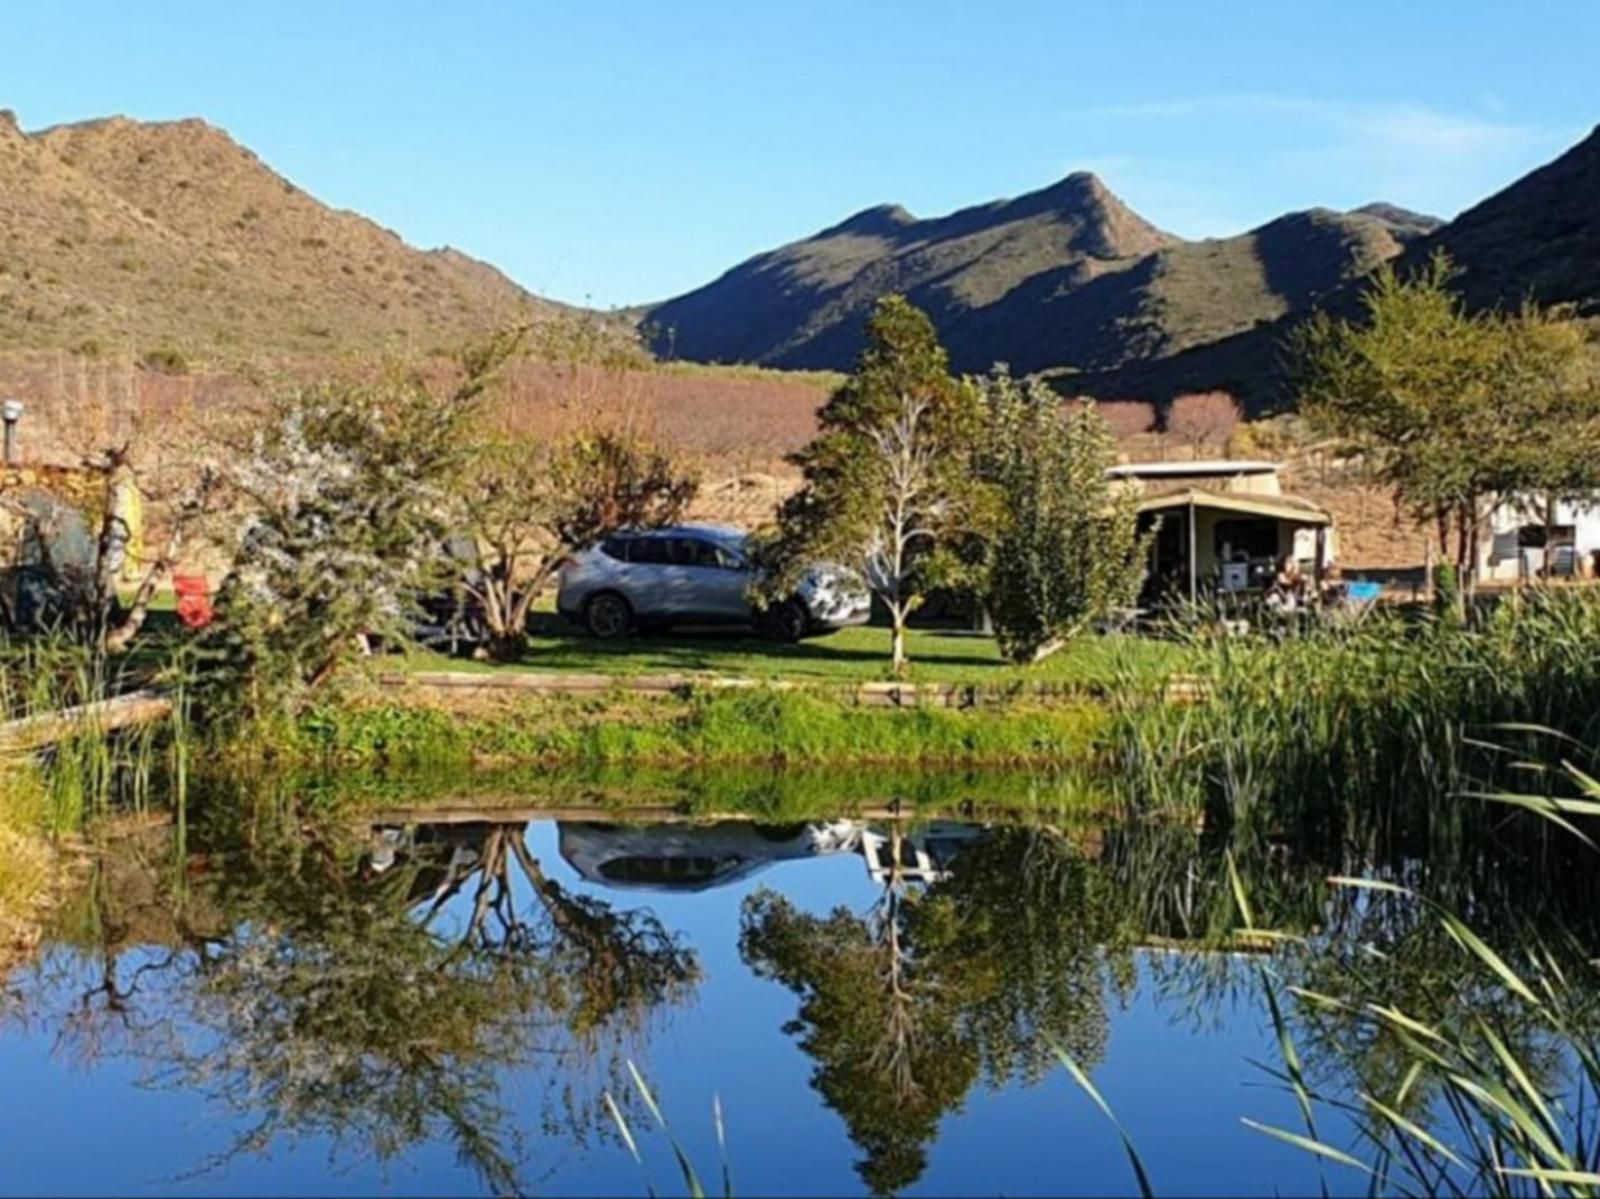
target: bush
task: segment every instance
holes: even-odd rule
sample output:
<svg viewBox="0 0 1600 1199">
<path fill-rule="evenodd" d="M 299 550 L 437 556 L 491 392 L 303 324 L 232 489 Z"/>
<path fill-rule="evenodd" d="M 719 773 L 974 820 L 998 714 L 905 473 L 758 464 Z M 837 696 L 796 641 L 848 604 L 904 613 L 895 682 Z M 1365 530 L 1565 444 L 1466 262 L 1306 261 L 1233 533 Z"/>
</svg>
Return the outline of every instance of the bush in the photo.
<svg viewBox="0 0 1600 1199">
<path fill-rule="evenodd" d="M 182 376 L 189 374 L 191 364 L 184 353 L 172 347 L 161 347 L 146 352 L 141 359 L 141 366 L 146 370 L 167 375 Z"/>
</svg>

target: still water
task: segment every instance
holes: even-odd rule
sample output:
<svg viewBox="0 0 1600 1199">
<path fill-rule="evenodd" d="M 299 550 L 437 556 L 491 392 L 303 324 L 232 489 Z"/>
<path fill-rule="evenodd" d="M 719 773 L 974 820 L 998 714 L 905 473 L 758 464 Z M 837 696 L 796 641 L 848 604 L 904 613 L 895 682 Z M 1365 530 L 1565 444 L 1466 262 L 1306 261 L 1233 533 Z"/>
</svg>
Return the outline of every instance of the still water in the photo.
<svg viewBox="0 0 1600 1199">
<path fill-rule="evenodd" d="M 1242 933 L 1227 859 L 1192 827 L 1133 830 L 857 816 L 779 824 L 610 812 L 557 820 L 531 812 L 316 823 L 283 809 L 185 833 L 160 824 L 110 839 L 37 962 L 6 979 L 0 1004 L 0 1192 L 38 1194 L 683 1193 L 674 1140 L 710 1190 L 744 1194 L 1134 1194 L 1137 1182 L 1114 1128 L 1055 1058 L 1057 1044 L 1082 1065 L 1135 1142 L 1158 1194 L 1358 1193 L 1367 1180 L 1242 1123 L 1302 1129 L 1263 988 L 1326 983 L 1375 954 L 1426 975 L 1448 1005 L 1460 966 L 1404 913 L 1380 912 L 1325 885 L 1330 864 L 1273 845 L 1239 865 L 1256 920 L 1307 938 L 1297 951 Z M 1300 1017 L 1295 1032 L 1307 1070 L 1328 1095 L 1395 1083 L 1382 1043 L 1352 1045 L 1349 1029 Z M 1325 1117 L 1323 1139 L 1349 1146 L 1352 1131 Z M 629 1067 L 631 1063 L 671 1128 L 661 1130 Z M 643 1161 L 632 1154 L 607 1101 L 615 1102 Z"/>
</svg>

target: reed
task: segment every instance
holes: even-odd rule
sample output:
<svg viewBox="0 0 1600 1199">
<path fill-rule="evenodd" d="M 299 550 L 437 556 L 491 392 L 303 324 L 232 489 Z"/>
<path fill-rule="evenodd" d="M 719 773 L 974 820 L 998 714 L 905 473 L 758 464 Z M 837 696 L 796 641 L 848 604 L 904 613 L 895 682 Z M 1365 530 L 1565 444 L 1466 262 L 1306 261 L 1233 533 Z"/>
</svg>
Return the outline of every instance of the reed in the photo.
<svg viewBox="0 0 1600 1199">
<path fill-rule="evenodd" d="M 1280 640 L 1219 636 L 1199 629 L 1186 634 L 1201 703 L 1174 706 L 1142 680 L 1129 680 L 1113 692 L 1108 742 L 1136 808 L 1197 808 L 1234 821 L 1255 818 L 1304 830 L 1359 818 L 1425 821 L 1445 830 L 1479 810 L 1463 797 L 1516 762 L 1523 730 L 1539 724 L 1585 744 L 1600 737 L 1600 595 L 1589 589 L 1539 589 L 1502 603 L 1470 629 L 1406 613 L 1385 614 L 1351 628 L 1316 630 Z"/>
</svg>

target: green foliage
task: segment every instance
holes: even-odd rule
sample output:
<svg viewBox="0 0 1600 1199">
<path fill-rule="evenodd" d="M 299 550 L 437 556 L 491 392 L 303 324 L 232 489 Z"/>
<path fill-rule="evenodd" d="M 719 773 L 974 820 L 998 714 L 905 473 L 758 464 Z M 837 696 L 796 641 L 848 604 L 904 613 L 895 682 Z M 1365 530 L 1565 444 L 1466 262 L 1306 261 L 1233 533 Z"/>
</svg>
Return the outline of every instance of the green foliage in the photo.
<svg viewBox="0 0 1600 1199">
<path fill-rule="evenodd" d="M 497 659 L 515 658 L 522 649 L 530 612 L 564 558 L 619 529 L 657 526 L 678 520 L 696 495 L 699 480 L 670 454 L 622 432 L 598 430 L 546 445 L 506 439 L 477 442 L 469 448 L 463 468 L 452 487 L 462 530 L 472 537 L 485 556 L 484 569 L 462 585 L 481 606 L 490 633 L 490 651 Z"/>
<path fill-rule="evenodd" d="M 1414 820 L 1435 843 L 1469 835 L 1482 821 L 1482 805 L 1460 802 L 1461 791 L 1481 791 L 1514 761 L 1484 745 L 1506 724 L 1546 726 L 1587 745 L 1600 738 L 1600 595 L 1589 589 L 1538 589 L 1501 603 L 1473 626 L 1400 612 L 1380 613 L 1356 626 L 1323 628 L 1280 640 L 1195 632 L 1188 664 L 1200 702 L 1175 706 L 1161 687 L 1133 684 L 1115 696 L 1108 742 L 1119 756 L 1132 798 L 1151 807 L 1209 811 L 1226 821 L 1346 833 L 1372 822 Z"/>
<path fill-rule="evenodd" d="M 882 763 L 964 765 L 1083 764 L 1095 754 L 1103 724 L 1101 709 L 1084 702 L 1017 703 L 968 711 L 927 706 L 903 709 L 858 707 L 848 698 L 793 690 L 743 689 L 692 693 L 687 699 L 626 696 L 532 699 L 475 716 L 424 705 L 330 701 L 313 708 L 299 721 L 296 740 L 281 747 L 295 757 L 353 762 L 434 763 L 484 761 L 588 764 L 611 763 Z"/>
<path fill-rule="evenodd" d="M 1133 603 L 1144 571 L 1149 545 L 1137 533 L 1137 495 L 1112 485 L 1105 472 L 1115 461 L 1115 443 L 1109 428 L 1090 402 L 1063 403 L 1051 389 L 1038 381 L 1020 385 L 1000 370 L 985 382 L 989 434 L 982 469 L 993 485 L 1003 515 L 990 552 L 986 600 L 1003 654 L 1017 662 L 1032 661 L 1116 608 Z"/>
<path fill-rule="evenodd" d="M 235 1154 L 266 1152 L 278 1139 L 324 1139 L 335 1158 L 350 1154 L 387 1162 L 432 1139 L 450 1144 L 493 1194 L 525 1194 L 523 1128 L 583 1137 L 598 1121 L 601 1088 L 616 1083 L 640 1033 L 661 1013 L 689 999 L 701 976 L 698 958 L 652 913 L 569 891 L 547 876 L 519 824 L 494 824 L 396 844 L 384 866 L 346 822 L 312 819 L 295 796 L 279 801 L 257 785 L 210 807 L 195 832 L 217 869 L 170 899 L 138 855 L 97 867 L 86 894 L 90 940 L 113 985 L 131 907 L 144 928 L 163 918 L 179 931 L 173 952 L 152 959 L 141 973 L 151 987 L 91 991 L 71 1029 L 87 1055 L 113 1025 L 124 1035 L 118 1050 L 147 1067 L 149 1085 L 183 1089 L 206 1099 L 235 1134 L 205 1168 L 222 1169 Z M 507 1070 L 539 1062 L 513 1101 L 502 1095 Z M 460 922 L 439 917 L 451 899 L 459 899 Z"/>
<path fill-rule="evenodd" d="M 1347 441 L 1352 450 L 1366 455 L 1400 502 L 1419 518 L 1435 523 L 1443 546 L 1454 529 L 1456 566 L 1470 568 L 1476 532 L 1488 506 L 1517 494 L 1568 493 L 1590 487 L 1600 478 L 1600 394 L 1580 328 L 1527 307 L 1519 314 L 1469 314 L 1451 287 L 1456 271 L 1441 251 L 1416 276 L 1403 280 L 1389 265 L 1379 269 L 1365 297 L 1365 320 L 1354 324 L 1320 314 L 1298 331 L 1291 348 L 1298 366 L 1302 410 L 1315 426 Z"/>
<path fill-rule="evenodd" d="M 980 1077 L 997 1089 L 1016 1078 L 1032 1084 L 1043 1077 L 1051 1059 L 1050 1044 L 1065 1045 L 1083 1062 L 1103 1057 L 1109 1028 L 1105 997 L 1114 955 L 1100 952 L 1114 930 L 1109 897 L 1093 885 L 1096 873 L 1059 834 L 1012 827 L 994 830 L 961 850 L 950 873 L 921 890 L 890 878 L 878 903 L 864 918 L 840 906 L 823 917 L 806 913 L 771 891 L 756 892 L 744 904 L 740 952 L 758 975 L 775 980 L 800 996 L 799 1015 L 790 1029 L 816 1065 L 811 1082 L 828 1106 L 840 1114 L 863 1155 L 857 1169 L 874 1194 L 895 1194 L 919 1180 L 941 1116 L 957 1106 Z M 901 838 L 915 834 L 896 825 L 887 833 L 896 859 Z"/>
<path fill-rule="evenodd" d="M 231 568 L 217 595 L 217 618 L 205 639 L 212 663 L 203 680 L 212 706 L 261 715 L 291 709 L 361 648 L 359 638 L 373 634 L 401 637 L 413 597 L 439 580 L 442 564 L 438 549 L 449 530 L 449 486 L 462 456 L 462 431 L 489 376 L 516 344 L 509 335 L 472 348 L 462 356 L 460 381 L 439 395 L 418 375 L 391 369 L 372 382 L 325 381 L 296 389 L 276 400 L 268 420 L 229 467 L 244 516 L 236 534 Z"/>
<path fill-rule="evenodd" d="M 778 534 L 764 555 L 770 568 L 769 587 L 775 595 L 787 594 L 807 565 L 820 559 L 835 560 L 858 569 L 889 611 L 894 630 L 890 657 L 897 673 L 905 667 L 904 625 L 932 583 L 951 583 L 958 571 L 954 550 L 993 519 L 987 490 L 972 471 L 972 457 L 981 429 L 981 408 L 974 387 L 950 377 L 947 356 L 927 316 L 898 295 L 880 299 L 867 326 L 868 342 L 851 377 L 832 396 L 819 414 L 820 433 L 793 460 L 804 471 L 804 485 L 780 509 Z"/>
<path fill-rule="evenodd" d="M 1442 621 L 1458 624 L 1464 622 L 1465 608 L 1465 597 L 1462 590 L 1460 573 L 1455 564 L 1446 562 L 1436 566 L 1434 577 L 1434 607 Z"/>
</svg>

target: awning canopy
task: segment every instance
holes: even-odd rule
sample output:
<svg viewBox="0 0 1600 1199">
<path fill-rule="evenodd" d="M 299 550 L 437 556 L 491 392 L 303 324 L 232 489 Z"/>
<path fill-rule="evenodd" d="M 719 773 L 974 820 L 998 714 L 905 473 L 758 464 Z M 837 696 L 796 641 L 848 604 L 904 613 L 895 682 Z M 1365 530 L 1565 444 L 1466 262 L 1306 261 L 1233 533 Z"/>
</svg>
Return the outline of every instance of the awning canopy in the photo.
<svg viewBox="0 0 1600 1199">
<path fill-rule="evenodd" d="M 1139 502 L 1139 514 L 1156 513 L 1186 508 L 1209 509 L 1278 520 L 1287 523 L 1313 527 L 1331 526 L 1334 521 L 1330 513 L 1307 502 L 1284 497 L 1260 497 L 1219 493 L 1192 489 L 1184 491 L 1161 495 Z"/>
</svg>

